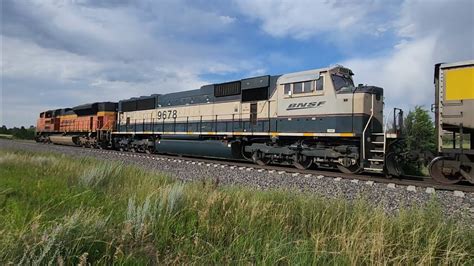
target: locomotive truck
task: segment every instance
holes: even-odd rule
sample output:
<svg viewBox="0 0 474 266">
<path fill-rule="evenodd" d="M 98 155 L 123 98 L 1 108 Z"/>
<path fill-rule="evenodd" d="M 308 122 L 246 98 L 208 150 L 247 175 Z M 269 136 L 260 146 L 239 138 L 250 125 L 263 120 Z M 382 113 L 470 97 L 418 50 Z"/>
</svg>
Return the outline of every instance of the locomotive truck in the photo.
<svg viewBox="0 0 474 266">
<path fill-rule="evenodd" d="M 124 151 L 198 156 L 251 161 L 260 165 L 272 164 L 291 165 L 301 169 L 314 167 L 338 169 L 346 173 L 373 172 L 394 176 L 402 175 L 399 164 L 403 111 L 397 108 L 393 109 L 393 124 L 389 127 L 383 124 L 383 89 L 375 86 L 354 85 L 352 70 L 341 66 L 323 68 L 274 76 L 268 75 L 203 86 L 199 89 L 165 94 L 156 94 L 123 100 L 116 103 L 96 103 L 84 106 L 95 106 L 84 113 L 78 112 L 83 106 L 42 112 L 37 127 L 37 141 L 101 148 L 110 148 Z M 68 128 L 46 127 L 46 120 L 61 124 L 64 114 L 71 111 L 77 116 L 72 124 L 87 120 L 89 124 L 83 125 L 80 131 Z M 109 124 L 99 123 L 102 108 L 105 104 L 110 115 Z M 437 157 L 437 162 L 448 160 L 449 156 Z M 472 161 L 472 157 L 458 156 L 454 160 L 461 158 Z M 463 133 L 469 132 L 465 122 L 462 127 Z M 461 169 L 470 171 L 472 165 Z M 439 167 L 439 162 L 432 167 Z M 447 181 L 437 177 L 442 182 Z"/>
</svg>

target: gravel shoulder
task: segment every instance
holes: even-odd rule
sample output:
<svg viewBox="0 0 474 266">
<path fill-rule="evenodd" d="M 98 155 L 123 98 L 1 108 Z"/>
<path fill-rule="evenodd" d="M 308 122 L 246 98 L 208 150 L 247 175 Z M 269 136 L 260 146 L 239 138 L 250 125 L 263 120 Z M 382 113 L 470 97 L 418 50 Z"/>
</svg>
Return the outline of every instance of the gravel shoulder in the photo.
<svg viewBox="0 0 474 266">
<path fill-rule="evenodd" d="M 139 154 L 130 154 L 122 155 L 105 151 L 55 145 L 48 145 L 25 141 L 15 141 L 0 139 L 0 150 L 21 150 L 41 152 L 54 152 L 72 156 L 85 156 L 108 160 L 114 160 L 161 172 L 182 181 L 202 181 L 203 179 L 218 180 L 220 185 L 244 186 L 262 190 L 273 189 L 280 189 L 315 194 L 327 198 L 345 199 L 350 201 L 362 198 L 379 206 L 389 213 L 396 213 L 400 208 L 415 207 L 420 207 L 430 204 L 437 204 L 442 210 L 446 217 L 453 217 L 474 228 L 474 193 L 465 193 L 461 196 L 449 191 L 436 190 L 434 194 L 427 192 L 425 188 L 415 187 L 415 191 L 408 190 L 406 186 L 399 186 L 391 187 L 386 184 L 376 183 L 371 184 L 364 181 L 357 181 L 317 175 L 306 175 L 264 170 L 259 170 L 249 167 L 233 167 L 231 163 L 222 162 L 210 163 L 200 163 L 186 160 L 174 159 L 166 159 L 156 155 L 151 159 Z"/>
</svg>

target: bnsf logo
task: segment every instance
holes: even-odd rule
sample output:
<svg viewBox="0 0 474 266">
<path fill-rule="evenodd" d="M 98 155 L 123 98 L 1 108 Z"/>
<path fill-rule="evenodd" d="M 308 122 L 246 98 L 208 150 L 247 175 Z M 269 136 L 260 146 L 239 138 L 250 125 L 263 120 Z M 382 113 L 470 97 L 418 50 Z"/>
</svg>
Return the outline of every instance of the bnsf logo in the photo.
<svg viewBox="0 0 474 266">
<path fill-rule="evenodd" d="M 285 110 L 291 110 L 306 109 L 315 108 L 319 107 L 324 104 L 325 104 L 325 101 L 321 101 L 319 102 L 315 102 L 299 103 L 295 103 L 288 105 L 287 109 Z"/>
</svg>

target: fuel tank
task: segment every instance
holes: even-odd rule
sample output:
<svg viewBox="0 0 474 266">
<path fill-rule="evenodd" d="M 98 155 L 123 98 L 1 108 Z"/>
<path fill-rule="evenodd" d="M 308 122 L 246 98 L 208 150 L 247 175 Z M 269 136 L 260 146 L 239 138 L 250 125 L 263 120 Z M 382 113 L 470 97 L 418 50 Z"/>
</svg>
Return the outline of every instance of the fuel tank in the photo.
<svg viewBox="0 0 474 266">
<path fill-rule="evenodd" d="M 155 141 L 155 148 L 156 152 L 160 153 L 175 154 L 191 156 L 198 156 L 215 158 L 238 159 L 242 159 L 241 150 L 241 146 L 240 142 L 231 142 L 216 140 L 182 140 L 163 139 Z"/>
<path fill-rule="evenodd" d="M 76 146 L 77 144 L 77 136 L 50 136 L 49 138 L 51 142 L 55 144 L 66 145 Z"/>
</svg>

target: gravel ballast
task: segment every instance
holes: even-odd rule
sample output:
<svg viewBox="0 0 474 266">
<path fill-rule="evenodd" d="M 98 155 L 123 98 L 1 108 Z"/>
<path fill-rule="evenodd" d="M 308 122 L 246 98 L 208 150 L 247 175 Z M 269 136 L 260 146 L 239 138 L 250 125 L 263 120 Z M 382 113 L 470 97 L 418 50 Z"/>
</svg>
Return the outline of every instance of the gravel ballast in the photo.
<svg viewBox="0 0 474 266">
<path fill-rule="evenodd" d="M 440 206 L 446 217 L 456 217 L 469 226 L 474 227 L 474 193 L 463 193 L 438 190 L 434 191 L 421 187 L 411 187 L 358 180 L 353 180 L 322 176 L 318 174 L 311 175 L 290 173 L 279 171 L 264 170 L 252 167 L 232 166 L 232 162 L 217 161 L 213 163 L 201 163 L 197 160 L 183 160 L 178 157 L 170 159 L 157 156 L 150 156 L 143 154 L 120 153 L 103 150 L 95 150 L 83 148 L 48 144 L 39 144 L 34 142 L 5 140 L 0 139 L 0 150 L 20 150 L 46 152 L 54 152 L 74 156 L 88 156 L 108 160 L 117 160 L 161 172 L 183 181 L 202 181 L 203 179 L 218 180 L 219 185 L 233 185 L 244 186 L 263 190 L 270 189 L 285 189 L 310 193 L 324 197 L 351 200 L 362 198 L 379 206 L 389 213 L 395 213 L 402 207 L 420 207 L 434 202 Z"/>
</svg>

